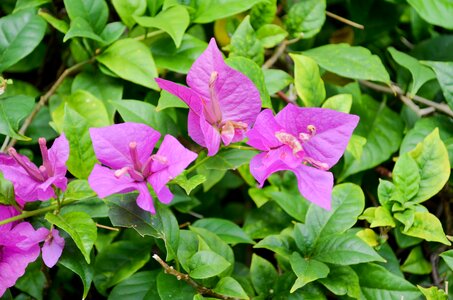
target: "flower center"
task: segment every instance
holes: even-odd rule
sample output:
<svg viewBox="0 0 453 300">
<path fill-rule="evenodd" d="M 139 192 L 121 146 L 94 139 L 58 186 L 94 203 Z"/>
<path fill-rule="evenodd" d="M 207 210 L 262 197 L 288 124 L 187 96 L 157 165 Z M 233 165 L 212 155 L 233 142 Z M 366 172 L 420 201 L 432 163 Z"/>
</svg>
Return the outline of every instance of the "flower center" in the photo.
<svg viewBox="0 0 453 300">
<path fill-rule="evenodd" d="M 218 76 L 218 72 L 214 71 L 211 74 L 209 82 L 209 89 L 210 99 L 209 103 L 203 102 L 204 105 L 203 108 L 204 113 L 207 120 L 211 125 L 218 124 L 222 119 L 222 115 L 219 102 L 218 97 L 215 86 Z"/>
<path fill-rule="evenodd" d="M 44 166 L 43 166 L 42 170 L 37 171 L 36 167 L 34 168 L 21 157 L 14 148 L 10 148 L 9 150 L 8 148 L 8 152 L 19 165 L 26 171 L 28 175 L 37 181 L 44 182 L 46 178 L 45 176 L 47 173 Z"/>
</svg>

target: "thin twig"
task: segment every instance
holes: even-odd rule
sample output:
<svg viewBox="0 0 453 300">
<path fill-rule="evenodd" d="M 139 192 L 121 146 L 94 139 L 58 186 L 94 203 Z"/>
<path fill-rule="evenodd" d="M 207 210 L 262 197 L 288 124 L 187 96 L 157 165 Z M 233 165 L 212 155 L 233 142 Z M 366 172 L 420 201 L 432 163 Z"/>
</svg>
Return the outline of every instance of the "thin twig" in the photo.
<svg viewBox="0 0 453 300">
<path fill-rule="evenodd" d="M 95 57 L 92 57 L 91 59 L 81 62 L 65 70 L 58 78 L 48 91 L 42 96 L 40 98 L 39 102 L 37 103 L 32 111 L 26 119 L 19 130 L 19 134 L 23 135 L 27 129 L 31 124 L 33 120 L 41 109 L 41 108 L 45 106 L 50 97 L 55 93 L 58 88 L 62 83 L 66 77 L 70 75 L 79 71 L 82 67 L 95 61 Z M 9 148 L 14 146 L 17 140 L 12 138 L 8 145 L 0 149 L 1 152 L 5 152 Z"/>
<path fill-rule="evenodd" d="M 285 51 L 289 41 L 285 40 L 281 42 L 281 43 L 271 57 L 264 63 L 262 67 L 263 69 L 267 69 L 273 66 L 274 64 L 278 59 Z"/>
<path fill-rule="evenodd" d="M 226 300 L 233 300 L 237 298 L 234 298 L 230 297 L 219 294 L 210 289 L 203 286 L 202 286 L 189 277 L 189 275 L 187 274 L 182 273 L 176 270 L 171 266 L 170 266 L 164 261 L 156 254 L 155 253 L 152 257 L 164 268 L 165 273 L 175 276 L 178 280 L 183 280 L 197 290 L 199 294 Z"/>
<path fill-rule="evenodd" d="M 119 231 L 119 229 L 117 228 L 104 225 L 97 223 L 96 222 L 96 227 L 106 229 L 112 231 Z"/>
<path fill-rule="evenodd" d="M 433 108 L 450 116 L 453 117 L 453 112 L 448 105 L 442 103 L 438 103 L 416 95 L 412 96 L 407 94 L 398 86 L 394 84 L 391 84 L 391 87 L 388 87 L 370 82 L 365 80 L 359 80 L 360 84 L 369 88 L 382 92 L 395 95 L 395 94 L 403 101 L 414 101 Z M 426 110 L 422 112 L 426 115 Z"/>
<path fill-rule="evenodd" d="M 165 33 L 165 31 L 161 30 L 154 30 L 156 31 L 148 32 L 148 33 L 132 38 L 138 41 L 141 41 L 146 39 L 149 38 L 159 35 L 163 33 Z"/>
<path fill-rule="evenodd" d="M 276 94 L 278 97 L 287 103 L 294 103 L 284 92 L 280 91 L 279 90 Z"/>
<path fill-rule="evenodd" d="M 343 17 L 337 15 L 331 12 L 327 11 L 326 10 L 326 15 L 330 17 L 346 24 L 351 26 L 362 30 L 364 29 L 364 25 L 357 23 Z"/>
</svg>

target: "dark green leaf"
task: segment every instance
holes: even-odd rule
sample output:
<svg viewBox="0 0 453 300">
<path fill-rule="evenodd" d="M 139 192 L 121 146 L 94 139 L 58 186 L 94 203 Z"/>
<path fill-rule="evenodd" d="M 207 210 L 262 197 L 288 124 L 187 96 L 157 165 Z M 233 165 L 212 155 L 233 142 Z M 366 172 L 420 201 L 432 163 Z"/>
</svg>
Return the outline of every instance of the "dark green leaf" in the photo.
<svg viewBox="0 0 453 300">
<path fill-rule="evenodd" d="M 182 280 L 178 280 L 175 276 L 167 274 L 161 272 L 157 277 L 157 290 L 161 300 L 185 300 L 192 299 L 196 293 L 195 289 Z"/>
<path fill-rule="evenodd" d="M 64 0 L 64 4 L 67 12 L 72 23 L 73 19 L 79 18 L 84 19 L 89 25 L 92 29 L 94 33 L 99 34 L 104 28 L 107 22 L 109 12 L 108 11 L 108 7 L 105 0 Z"/>
<path fill-rule="evenodd" d="M 43 296 L 44 286 L 46 282 L 46 278 L 44 274 L 41 270 L 41 261 L 36 261 L 36 262 L 29 264 L 25 271 L 25 274 L 16 281 L 15 287 L 24 292 L 25 292 L 37 300 L 42 300 Z"/>
<path fill-rule="evenodd" d="M 159 296 L 157 290 L 157 277 L 160 271 L 161 270 L 155 270 L 151 271 L 147 271 L 137 272 L 114 287 L 109 295 L 108 300 L 116 300 L 133 299 L 138 300 L 153 299 L 157 299 Z"/>
<path fill-rule="evenodd" d="M 318 280 L 328 289 L 336 295 L 347 295 L 356 299 L 360 299 L 360 290 L 359 279 L 357 275 L 351 267 L 346 266 L 330 265 L 330 271 L 327 277 Z"/>
<path fill-rule="evenodd" d="M 217 218 L 204 218 L 196 221 L 193 225 L 194 227 L 198 227 L 206 229 L 218 235 L 221 239 L 230 244 L 243 243 L 254 244 L 254 242 L 239 226 L 232 222 L 228 220 Z"/>
<path fill-rule="evenodd" d="M 218 275 L 227 269 L 231 264 L 221 256 L 214 252 L 206 250 L 196 252 L 188 261 L 189 273 L 190 277 L 197 279 L 202 279 L 212 277 Z"/>
<path fill-rule="evenodd" d="M 272 264 L 268 261 L 260 256 L 253 254 L 250 269 L 250 275 L 253 286 L 258 295 L 270 295 L 275 284 L 277 280 L 278 276 L 277 272 Z"/>
<path fill-rule="evenodd" d="M 217 284 L 213 290 L 215 292 L 222 295 L 239 299 L 249 299 L 248 295 L 247 294 L 242 287 L 238 281 L 231 277 L 223 277 Z"/>
<path fill-rule="evenodd" d="M 415 274 L 423 275 L 426 274 L 430 274 L 432 270 L 432 267 L 430 263 L 424 257 L 422 250 L 420 246 L 416 246 L 418 247 L 413 248 L 404 262 L 401 266 L 401 270 L 408 273 Z"/>
<path fill-rule="evenodd" d="M 9 97 L 5 99 L 0 100 L 0 134 L 3 134 L 19 140 L 29 140 L 31 139 L 23 135 L 18 132 L 20 122 L 31 112 L 34 106 L 34 98 L 27 96 L 20 95 L 22 96 L 15 96 Z"/>
<path fill-rule="evenodd" d="M 298 289 L 303 287 L 307 284 L 318 279 L 327 277 L 330 271 L 329 267 L 325 264 L 317 260 L 313 259 L 305 259 L 298 254 L 300 253 L 294 252 L 290 259 L 291 266 L 293 270 L 297 276 L 297 279 L 294 284 L 291 288 L 290 292 L 292 293 Z"/>
<path fill-rule="evenodd" d="M 431 67 L 434 71 L 437 77 L 437 79 L 441 87 L 444 96 L 450 108 L 453 109 L 453 79 L 452 81 L 453 75 L 453 62 L 443 62 L 427 61 L 422 62 Z M 453 12 L 453 5 L 451 5 L 452 10 Z M 452 25 L 453 27 L 453 22 Z"/>
</svg>

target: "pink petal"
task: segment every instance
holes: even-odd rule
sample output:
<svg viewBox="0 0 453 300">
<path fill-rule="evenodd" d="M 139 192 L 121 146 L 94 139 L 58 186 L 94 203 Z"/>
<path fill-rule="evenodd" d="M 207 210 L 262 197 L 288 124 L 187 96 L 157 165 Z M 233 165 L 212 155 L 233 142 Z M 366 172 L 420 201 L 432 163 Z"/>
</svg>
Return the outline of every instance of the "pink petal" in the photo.
<svg viewBox="0 0 453 300">
<path fill-rule="evenodd" d="M 152 214 L 155 214 L 155 210 L 152 197 L 151 196 L 148 189 L 146 182 L 141 182 L 136 185 L 137 189 L 139 192 L 139 194 L 136 200 L 137 205 L 142 209 L 146 211 L 148 211 Z"/>
<path fill-rule="evenodd" d="M 263 151 L 267 151 L 273 148 L 280 146 L 281 144 L 274 134 L 277 132 L 283 130 L 283 127 L 277 123 L 273 114 L 271 110 L 265 108 L 258 116 L 254 125 L 252 129 L 247 132 L 246 135 L 248 138 L 247 144 L 255 148 Z"/>
<path fill-rule="evenodd" d="M 302 164 L 299 167 L 292 170 L 295 174 L 298 180 L 298 187 L 300 192 L 306 199 L 323 208 L 330 210 L 331 208 L 331 197 L 333 186 L 333 177 L 332 173 L 307 166 Z"/>
<path fill-rule="evenodd" d="M 201 121 L 200 119 L 205 117 L 202 115 L 198 115 L 191 110 L 190 109 L 188 116 L 188 132 L 190 137 L 198 144 L 203 147 L 206 147 L 205 138 L 200 125 Z"/>
<path fill-rule="evenodd" d="M 186 87 L 167 80 L 161 79 L 156 77 L 155 80 L 161 89 L 165 90 L 178 97 L 184 101 L 189 107 L 192 110 L 198 115 L 201 115 L 203 110 L 203 106 L 201 98 L 197 93 Z"/>
<path fill-rule="evenodd" d="M 158 193 L 157 191 L 157 196 L 160 202 L 165 204 L 169 204 L 172 200 L 174 196 L 171 192 L 169 188 L 166 186 L 164 186 Z"/>
<path fill-rule="evenodd" d="M 144 163 L 151 154 L 157 141 L 160 137 L 160 133 L 147 125 L 138 123 L 126 122 L 128 123 L 117 124 L 101 128 L 90 128 L 90 133 L 93 144 L 94 151 L 99 161 L 103 164 L 115 169 L 119 169 L 133 164 L 130 154 L 129 145 L 132 142 L 136 142 L 139 161 Z"/>
<path fill-rule="evenodd" d="M 69 157 L 69 143 L 63 132 L 60 137 L 56 138 L 52 146 L 48 151 L 49 159 L 51 163 L 53 168 L 54 176 L 59 177 L 65 177 L 67 169 L 66 164 Z"/>
<path fill-rule="evenodd" d="M 52 268 L 56 264 L 62 253 L 65 244 L 65 240 L 59 235 L 59 231 L 55 229 L 52 229 L 51 236 L 47 238 L 42 247 L 42 258 L 47 267 Z"/>
<path fill-rule="evenodd" d="M 214 127 L 210 124 L 203 118 L 200 118 L 200 127 L 203 134 L 207 149 L 208 149 L 208 156 L 212 156 L 216 154 L 218 152 L 220 145 L 220 134 L 217 128 Z"/>
<path fill-rule="evenodd" d="M 100 198 L 104 198 L 110 195 L 117 193 L 125 193 L 133 191 L 137 189 L 137 185 L 134 180 L 127 176 L 121 176 L 117 178 L 114 174 L 114 170 L 99 165 L 95 165 L 91 173 L 88 178 L 88 182 L 90 186 L 97 194 Z"/>
</svg>

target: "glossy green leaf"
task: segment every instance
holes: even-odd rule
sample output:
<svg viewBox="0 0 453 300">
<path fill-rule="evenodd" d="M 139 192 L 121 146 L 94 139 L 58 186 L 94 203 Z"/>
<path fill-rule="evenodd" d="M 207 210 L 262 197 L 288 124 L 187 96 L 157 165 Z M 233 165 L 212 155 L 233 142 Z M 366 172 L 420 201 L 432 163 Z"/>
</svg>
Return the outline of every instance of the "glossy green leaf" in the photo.
<svg viewBox="0 0 453 300">
<path fill-rule="evenodd" d="M 42 10 L 39 10 L 38 13 L 39 17 L 40 16 L 49 23 L 49 24 L 60 32 L 64 34 L 66 34 L 67 33 L 69 29 L 69 25 L 66 21 L 62 20 L 61 20 L 46 12 Z"/>
<path fill-rule="evenodd" d="M 367 142 L 367 139 L 359 135 L 353 134 L 352 134 L 347 147 L 346 150 L 351 157 L 357 160 L 360 160 L 363 150 L 364 147 Z"/>
<path fill-rule="evenodd" d="M 109 12 L 107 4 L 104 0 L 64 0 L 65 8 L 70 18 L 71 22 L 77 18 L 84 19 L 94 33 L 99 34 L 104 28 L 107 22 Z"/>
<path fill-rule="evenodd" d="M 277 25 L 273 24 L 266 24 L 262 26 L 256 31 L 257 37 L 265 48 L 272 48 L 276 46 L 285 39 L 285 38 L 288 34 L 283 28 Z"/>
<path fill-rule="evenodd" d="M 292 293 L 298 289 L 303 287 L 307 284 L 318 279 L 327 277 L 330 271 L 329 267 L 325 264 L 315 259 L 305 259 L 298 254 L 300 253 L 294 252 L 290 259 L 290 263 L 293 270 L 297 276 L 297 279 L 294 284 L 291 288 L 290 292 Z"/>
<path fill-rule="evenodd" d="M 367 208 L 364 212 L 359 218 L 359 219 L 364 220 L 368 220 L 366 221 L 370 223 L 370 228 L 379 227 L 386 227 L 384 226 L 394 227 L 396 226 L 395 222 L 391 214 L 386 208 L 382 206 L 377 206 L 379 207 L 371 207 Z"/>
<path fill-rule="evenodd" d="M 402 296 L 406 300 L 419 299 L 420 293 L 417 288 L 403 278 L 392 273 L 383 267 L 373 263 L 366 264 L 360 264 L 352 267 L 358 276 L 362 294 L 365 299 L 369 300 L 382 299 L 401 299 Z"/>
<path fill-rule="evenodd" d="M 420 15 L 424 19 L 430 23 L 436 25 L 441 26 L 448 29 L 453 29 L 453 21 L 451 17 L 453 13 L 453 3 L 448 0 L 408 0 L 408 2 Z"/>
<path fill-rule="evenodd" d="M 453 109 L 453 62 L 443 62 L 427 61 L 422 62 L 429 66 L 434 70 L 435 74 L 443 92 L 443 94 L 450 108 Z M 452 12 L 453 10 L 453 3 L 452 5 Z"/>
<path fill-rule="evenodd" d="M 221 273 L 227 269 L 231 264 L 221 256 L 214 252 L 206 250 L 203 250 L 196 253 L 189 259 L 188 264 L 189 270 L 190 268 L 189 274 L 192 278 L 197 279 L 202 279 L 212 277 L 217 275 Z"/>
<path fill-rule="evenodd" d="M 160 96 L 157 107 L 156 106 L 156 111 L 160 111 L 165 109 L 168 108 L 188 108 L 187 104 L 184 102 L 179 98 L 168 92 L 164 90 L 162 90 Z"/>
<path fill-rule="evenodd" d="M 192 226 L 206 229 L 218 235 L 221 239 L 230 244 L 243 243 L 254 244 L 254 242 L 239 226 L 232 222 L 228 220 L 217 218 L 204 218 L 194 222 Z"/>
<path fill-rule="evenodd" d="M 347 78 L 378 81 L 386 83 L 390 82 L 389 76 L 386 70 L 378 56 L 374 55 L 366 48 L 359 46 L 351 46 L 347 44 L 331 44 L 307 50 L 303 52 L 303 54 L 312 58 L 323 68 L 331 72 Z"/>
<path fill-rule="evenodd" d="M 320 76 L 319 69 L 317 64 L 314 60 L 307 56 L 301 55 L 292 54 L 290 55 L 293 60 L 295 64 L 295 78 L 294 78 L 296 90 L 298 95 L 301 99 L 304 106 L 313 107 L 319 106 L 324 101 L 326 94 L 323 81 Z"/>
<path fill-rule="evenodd" d="M 0 174 L 0 204 L 9 205 L 11 205 L 16 202 L 13 186 L 12 182 L 9 181 L 4 178 L 3 174 Z"/>
<path fill-rule="evenodd" d="M 329 265 L 330 271 L 326 278 L 320 278 L 319 281 L 321 283 L 328 289 L 336 295 L 347 295 L 356 299 L 360 299 L 360 291 L 359 278 L 352 268 L 348 266 Z"/>
<path fill-rule="evenodd" d="M 272 95 L 282 90 L 287 87 L 287 86 L 293 82 L 293 78 L 287 73 L 281 70 L 277 69 L 263 69 L 265 84 L 270 95 Z"/>
<path fill-rule="evenodd" d="M 256 33 L 251 25 L 250 26 L 249 16 L 246 16 L 236 30 L 231 38 L 230 51 L 230 57 L 237 56 L 242 56 L 251 59 L 257 63 L 258 65 L 262 65 L 264 61 L 264 48 L 261 42 L 258 38 Z"/>
<path fill-rule="evenodd" d="M 446 237 L 444 232 L 442 228 L 442 225 L 438 218 L 432 214 L 428 212 L 414 212 L 414 220 L 412 226 L 408 230 L 404 230 L 403 233 L 407 235 L 424 239 L 428 241 L 433 241 L 442 243 L 446 245 L 452 245 Z"/>
<path fill-rule="evenodd" d="M 62 40 L 65 42 L 71 39 L 78 37 L 86 38 L 94 40 L 102 43 L 105 41 L 96 33 L 95 33 L 89 22 L 85 19 L 81 17 L 77 17 L 73 19 L 72 18 L 69 29 L 65 35 L 64 39 Z"/>
<path fill-rule="evenodd" d="M 444 290 L 437 288 L 439 287 L 434 286 L 427 288 L 422 287 L 419 285 L 417 285 L 418 288 L 426 298 L 428 300 L 448 300 L 448 296 Z"/>
<path fill-rule="evenodd" d="M 95 193 L 89 185 L 88 181 L 86 180 L 80 180 L 74 179 L 76 180 L 71 180 L 68 184 L 67 188 L 64 195 L 64 199 L 67 200 L 71 199 L 80 200 L 86 199 L 92 197 L 96 195 Z"/>
<path fill-rule="evenodd" d="M 32 297 L 37 300 L 42 300 L 43 296 L 44 286 L 46 282 L 46 277 L 41 269 L 41 263 L 37 262 L 32 262 L 34 263 L 29 264 L 26 269 L 25 274 L 16 281 L 15 286 L 18 289 L 26 293 Z"/>
<path fill-rule="evenodd" d="M 125 31 L 126 30 L 126 26 L 125 26 L 120 22 L 114 22 L 107 24 L 107 25 L 100 34 L 99 36 L 101 37 L 103 41 L 101 44 L 102 46 L 106 46 L 111 44 L 120 38 Z"/>
<path fill-rule="evenodd" d="M 352 95 L 348 94 L 339 94 L 328 98 L 325 101 L 322 105 L 322 108 L 325 108 L 334 110 L 346 113 L 349 113 L 352 105 Z"/>
<path fill-rule="evenodd" d="M 234 297 L 236 299 L 249 299 L 248 295 L 247 294 L 242 287 L 238 281 L 231 277 L 224 277 L 220 279 L 220 280 L 216 285 L 213 290 L 215 292 L 222 295 L 230 297 Z"/>
<path fill-rule="evenodd" d="M 96 59 L 119 77 L 143 86 L 157 90 L 158 87 L 154 80 L 158 75 L 156 67 L 150 51 L 144 44 L 136 40 L 127 38 L 127 39 L 118 40 L 101 53 Z"/>
<path fill-rule="evenodd" d="M 90 264 L 90 253 L 96 239 L 97 235 L 97 230 L 96 225 L 89 215 L 85 213 L 81 212 L 71 212 L 65 214 L 55 215 L 51 213 L 47 213 L 45 216 L 46 220 L 65 231 L 69 234 L 83 255 L 86 261 Z"/>
<path fill-rule="evenodd" d="M 143 16 L 139 17 L 135 17 L 135 19 L 140 26 L 160 29 L 166 32 L 170 35 L 174 42 L 177 48 L 179 48 L 184 34 L 186 30 L 189 25 L 190 21 L 189 13 L 185 7 L 180 5 L 175 5 L 161 12 L 154 17 L 149 17 Z"/>
<path fill-rule="evenodd" d="M 277 280 L 278 276 L 277 272 L 272 264 L 268 261 L 260 256 L 253 254 L 250 269 L 250 275 L 253 286 L 258 295 L 268 295 L 272 294 L 273 288 Z"/>
<path fill-rule="evenodd" d="M 51 0 L 18 0 L 16 3 L 13 13 L 17 12 L 24 9 L 33 8 L 38 7 L 51 2 Z"/>
<path fill-rule="evenodd" d="M 409 70 L 412 76 L 413 81 L 410 90 L 411 95 L 415 95 L 422 85 L 428 81 L 434 79 L 435 75 L 433 71 L 429 68 L 420 63 L 417 59 L 403 52 L 401 52 L 392 47 L 389 47 L 388 50 L 394 60 L 400 65 Z"/>
<path fill-rule="evenodd" d="M 263 71 L 255 62 L 250 59 L 243 57 L 238 57 L 237 56 L 226 59 L 226 63 L 231 67 L 247 76 L 254 84 L 260 93 L 262 103 L 262 107 L 267 108 L 272 108 L 272 103 L 271 105 L 269 94 L 266 87 Z"/>
<path fill-rule="evenodd" d="M 155 270 L 151 271 L 144 271 L 138 272 L 134 274 L 117 285 L 113 288 L 109 295 L 108 300 L 115 300 L 134 299 L 138 300 L 153 299 L 157 299 L 159 296 L 157 290 L 157 277 L 160 271 L 161 270 Z"/>
<path fill-rule="evenodd" d="M 249 162 L 251 158 L 257 154 L 257 152 L 252 150 L 232 149 L 227 149 L 223 150 L 220 150 L 215 156 L 211 157 L 205 161 L 204 166 L 209 169 L 224 170 L 231 169 L 235 169 Z"/>
<path fill-rule="evenodd" d="M 20 123 L 33 109 L 35 102 L 33 98 L 28 96 L 19 95 L 10 97 L 0 100 L 0 134 L 3 134 L 19 140 L 30 140 L 30 138 L 18 132 Z"/>
<path fill-rule="evenodd" d="M 440 254 L 440 258 L 441 256 L 442 258 L 448 266 L 449 268 L 453 270 L 453 250 L 449 250 Z"/>
<path fill-rule="evenodd" d="M 136 22 L 133 16 L 140 16 L 144 14 L 146 10 L 147 6 L 146 0 L 112 0 L 112 3 L 116 11 L 120 17 L 122 21 L 128 28 L 132 28 Z"/>
<path fill-rule="evenodd" d="M 175 276 L 167 274 L 161 272 L 157 277 L 157 289 L 159 296 L 161 300 L 185 300 L 192 299 L 196 293 L 195 289 L 182 280 L 178 280 Z"/>
<path fill-rule="evenodd" d="M 129 277 L 145 265 L 150 260 L 150 245 L 144 241 L 139 243 L 125 240 L 110 244 L 100 253 L 96 257 L 94 268 L 95 271 L 93 281 L 97 289 L 101 294 L 105 294 L 108 288 L 113 286 Z"/>
<path fill-rule="evenodd" d="M 431 263 L 427 261 L 424 257 L 421 246 L 416 246 L 418 247 L 413 248 L 404 262 L 401 266 L 401 271 L 409 273 L 422 275 L 431 273 L 432 269 Z"/>
<path fill-rule="evenodd" d="M 231 16 L 249 9 L 257 3 L 261 2 L 263 0 L 251 0 L 247 1 L 239 0 L 231 0 L 227 1 L 221 0 L 212 0 L 208 2 L 199 2 L 198 6 L 196 10 L 194 18 L 194 22 L 199 23 L 209 23 L 215 20 Z"/>
<path fill-rule="evenodd" d="M 407 153 L 398 158 L 393 170 L 393 181 L 398 191 L 404 198 L 407 201 L 413 198 L 419 191 L 420 184 L 421 178 L 418 165 L 414 158 Z"/>
<path fill-rule="evenodd" d="M 285 22 L 286 27 L 290 34 L 295 37 L 307 38 L 311 38 L 319 32 L 325 21 L 326 0 L 307 0 L 295 4 L 291 6 L 286 17 Z"/>
<path fill-rule="evenodd" d="M 205 176 L 198 174 L 193 176 L 189 179 L 183 174 L 182 174 L 174 178 L 172 182 L 176 183 L 184 189 L 187 195 L 189 195 L 193 189 L 194 189 L 198 186 L 203 183 L 207 180 Z"/>
<path fill-rule="evenodd" d="M 364 145 L 360 159 L 355 159 L 353 155 L 347 152 L 344 154 L 345 161 L 343 169 L 339 177 L 340 181 L 350 175 L 373 167 L 378 165 L 389 158 L 398 148 L 401 141 L 403 129 L 403 123 L 397 114 L 391 110 L 383 103 L 379 103 L 367 95 L 362 95 L 359 99 L 355 99 L 352 106 L 351 113 L 359 115 L 361 120 L 358 126 L 355 130 L 355 134 L 366 138 L 366 144 Z"/>
<path fill-rule="evenodd" d="M 418 192 L 410 202 L 420 203 L 430 198 L 439 192 L 443 187 L 447 181 L 450 175 L 450 170 L 448 154 L 445 146 L 440 138 L 438 129 L 435 129 L 432 133 L 427 136 L 423 141 L 416 146 L 417 147 L 408 153 L 416 162 L 418 166 L 420 176 L 420 180 Z"/>
<path fill-rule="evenodd" d="M 272 235 L 272 234 L 267 236 L 257 243 L 254 247 L 255 248 L 262 248 L 270 250 L 284 257 L 290 258 L 291 254 L 291 248 L 295 248 L 296 247 L 292 247 L 294 243 L 294 242 L 290 236 L 281 234 L 279 235 Z"/>
<path fill-rule="evenodd" d="M 18 62 L 29 54 L 36 48 L 43 38 L 46 30 L 46 22 L 40 17 L 35 14 L 33 10 L 23 10 L 16 13 L 0 18 L 0 40 L 0 73 L 1 73 Z"/>
</svg>

